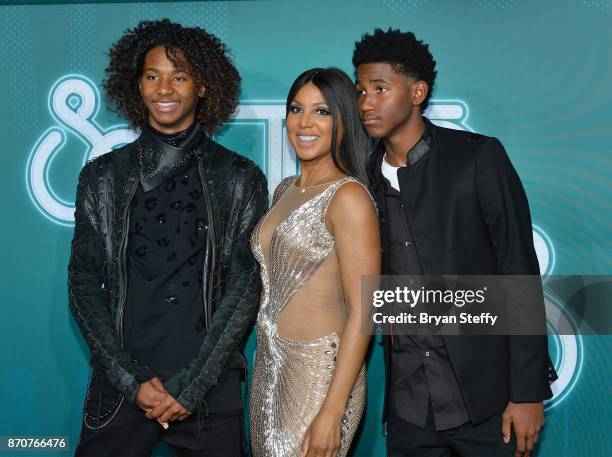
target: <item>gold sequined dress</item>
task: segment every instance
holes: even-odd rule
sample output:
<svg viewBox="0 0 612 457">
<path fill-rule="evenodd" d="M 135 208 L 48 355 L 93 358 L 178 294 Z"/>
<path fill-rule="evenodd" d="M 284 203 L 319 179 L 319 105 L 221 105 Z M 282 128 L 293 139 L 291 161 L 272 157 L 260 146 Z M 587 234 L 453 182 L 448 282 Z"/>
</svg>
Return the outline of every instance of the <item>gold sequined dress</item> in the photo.
<svg viewBox="0 0 612 457">
<path fill-rule="evenodd" d="M 252 250 L 260 264 L 263 286 L 260 309 L 256 326 L 257 344 L 250 399 L 250 430 L 254 457 L 299 457 L 305 432 L 319 411 L 330 385 L 340 342 L 339 334 L 346 319 L 346 314 L 333 238 L 325 226 L 325 213 L 334 193 L 346 182 L 359 182 L 349 177 L 313 187 L 296 187 L 296 176 L 284 179 L 275 190 L 272 208 L 255 228 L 251 241 Z M 364 410 L 366 391 L 365 370 L 363 366 L 351 393 L 342 421 L 340 457 L 346 455 Z"/>
</svg>

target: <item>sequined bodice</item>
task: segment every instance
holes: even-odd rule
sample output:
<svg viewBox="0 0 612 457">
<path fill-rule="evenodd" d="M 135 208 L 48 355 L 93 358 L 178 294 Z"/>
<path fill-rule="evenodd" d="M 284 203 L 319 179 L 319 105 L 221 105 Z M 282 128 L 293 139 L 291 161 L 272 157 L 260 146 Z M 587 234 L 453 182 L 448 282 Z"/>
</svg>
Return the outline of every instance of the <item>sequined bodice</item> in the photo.
<svg viewBox="0 0 612 457">
<path fill-rule="evenodd" d="M 289 212 L 274 229 L 270 240 L 266 243 L 261 242 L 261 226 L 267 221 L 265 216 L 255 229 L 252 241 L 252 247 L 256 257 L 262 267 L 263 284 L 265 289 L 258 319 L 258 328 L 275 333 L 279 314 L 300 288 L 310 280 L 313 274 L 334 248 L 334 239 L 327 229 L 325 222 L 325 212 L 334 193 L 345 183 L 354 179 L 344 178 L 333 183 Z M 276 200 L 294 183 L 294 177 L 283 181 L 277 190 Z M 268 246 L 268 256 L 263 255 L 262 246 Z"/>
</svg>

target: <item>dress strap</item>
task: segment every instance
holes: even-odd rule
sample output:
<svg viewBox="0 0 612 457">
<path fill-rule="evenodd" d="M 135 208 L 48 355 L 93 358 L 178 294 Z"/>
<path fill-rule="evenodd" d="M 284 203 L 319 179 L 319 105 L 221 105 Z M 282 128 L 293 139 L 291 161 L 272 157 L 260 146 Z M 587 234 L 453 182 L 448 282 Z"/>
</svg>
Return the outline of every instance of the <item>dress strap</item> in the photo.
<svg viewBox="0 0 612 457">
<path fill-rule="evenodd" d="M 332 200 L 336 193 L 343 185 L 347 183 L 352 182 L 356 183 L 363 187 L 369 196 L 375 209 L 376 213 L 378 213 L 378 208 L 376 204 L 375 200 L 372 195 L 367 186 L 359 180 L 355 178 L 348 176 L 347 177 L 340 179 L 332 184 L 328 190 L 329 193 L 326 196 L 326 200 L 324 203 L 324 208 L 322 216 L 324 221 L 325 221 L 328 208 Z"/>
<path fill-rule="evenodd" d="M 283 179 L 277 186 L 275 190 L 273 195 L 272 206 L 274 206 L 278 201 L 287 189 L 297 180 L 298 176 L 294 175 L 295 176 L 290 176 Z"/>
</svg>

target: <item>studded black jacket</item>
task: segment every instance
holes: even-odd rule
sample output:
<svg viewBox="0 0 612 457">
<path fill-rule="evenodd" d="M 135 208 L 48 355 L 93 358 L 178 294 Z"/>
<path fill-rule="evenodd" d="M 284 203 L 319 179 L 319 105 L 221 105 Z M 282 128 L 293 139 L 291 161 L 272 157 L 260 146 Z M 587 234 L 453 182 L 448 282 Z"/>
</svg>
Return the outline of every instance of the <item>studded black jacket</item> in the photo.
<svg viewBox="0 0 612 457">
<path fill-rule="evenodd" d="M 267 207 L 267 186 L 265 176 L 253 162 L 206 138 L 198 149 L 198 168 L 204 193 L 209 224 L 209 235 L 204 252 L 203 313 L 205 318 L 206 334 L 198 355 L 193 361 L 164 384 L 169 393 L 190 412 L 202 402 L 205 394 L 217 381 L 223 370 L 246 367 L 240 346 L 256 314 L 261 287 L 259 269 L 249 247 L 250 234 Z M 138 175 L 133 159 L 136 149 L 135 142 L 88 162 L 80 173 L 76 199 L 75 226 L 68 272 L 69 300 L 70 309 L 91 352 L 93 365 L 103 370 L 110 382 L 133 403 L 140 385 L 149 371 L 123 349 L 123 317 L 126 295 L 126 252 L 130 203 L 138 185 Z"/>
</svg>

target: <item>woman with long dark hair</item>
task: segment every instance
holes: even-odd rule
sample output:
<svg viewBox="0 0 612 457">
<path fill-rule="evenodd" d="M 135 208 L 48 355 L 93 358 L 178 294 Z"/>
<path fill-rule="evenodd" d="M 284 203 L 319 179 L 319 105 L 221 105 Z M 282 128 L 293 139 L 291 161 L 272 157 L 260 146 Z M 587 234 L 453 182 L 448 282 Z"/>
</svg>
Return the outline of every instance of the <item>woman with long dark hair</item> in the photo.
<svg viewBox="0 0 612 457">
<path fill-rule="evenodd" d="M 284 179 L 276 189 L 271 209 L 254 230 L 251 245 L 260 264 L 263 284 L 262 300 L 257 322 L 257 346 L 250 405 L 252 447 L 255 457 L 326 457 L 346 455 L 364 409 L 366 390 L 364 359 L 370 337 L 363 329 L 361 319 L 361 276 L 380 274 L 380 243 L 377 216 L 371 197 L 361 181 L 366 158 L 367 138 L 360 122 L 353 83 L 345 73 L 335 67 L 305 71 L 292 85 L 287 100 L 286 132 L 300 162 L 301 174 Z"/>
</svg>

